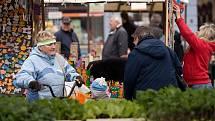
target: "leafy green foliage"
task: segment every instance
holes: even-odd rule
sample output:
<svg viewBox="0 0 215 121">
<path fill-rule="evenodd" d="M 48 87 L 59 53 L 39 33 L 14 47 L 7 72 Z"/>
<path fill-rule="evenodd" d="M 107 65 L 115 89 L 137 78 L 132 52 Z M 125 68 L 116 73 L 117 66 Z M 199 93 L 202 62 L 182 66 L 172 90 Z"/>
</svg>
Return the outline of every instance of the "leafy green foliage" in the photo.
<svg viewBox="0 0 215 121">
<path fill-rule="evenodd" d="M 95 100 L 88 100 L 84 105 L 80 105 L 76 100 L 68 100 L 66 99 L 62 100 L 58 99 L 46 100 L 39 100 L 32 103 L 27 102 L 24 97 L 19 97 L 15 96 L 9 97 L 5 96 L 0 96 L 0 121 L 22 121 L 26 120 L 31 121 L 41 121 L 64 120 L 81 120 L 103 118 L 141 118 L 146 119 L 152 121 L 215 121 L 215 89 L 203 89 L 195 90 L 189 89 L 183 93 L 178 89 L 169 87 L 171 88 L 165 88 L 158 91 L 150 90 L 145 91 L 137 93 L 137 99 L 132 102 L 123 99 Z"/>
<path fill-rule="evenodd" d="M 84 119 L 104 118 L 133 118 L 141 116 L 139 114 L 140 109 L 138 105 L 137 104 L 133 102 L 120 99 L 111 99 L 109 100 L 97 100 L 99 101 L 91 100 L 89 101 L 84 105 L 85 111 Z"/>
<path fill-rule="evenodd" d="M 82 105 L 81 105 L 75 100 L 70 100 L 64 99 L 66 100 L 55 99 L 53 99 L 48 102 L 45 100 L 47 104 L 45 105 L 49 105 L 49 106 L 52 111 L 54 115 L 57 120 L 64 119 L 64 120 L 73 119 L 73 120 L 80 119 L 83 117 L 83 113 L 84 109 Z"/>
<path fill-rule="evenodd" d="M 89 118 L 126 118 L 139 117 L 139 106 L 133 102 L 128 101 L 124 100 L 112 99 L 114 100 L 101 100 L 97 101 L 91 100 L 86 103 L 87 104 L 81 105 L 75 100 L 66 100 L 68 99 L 62 100 L 58 99 L 46 100 L 39 100 L 32 103 L 28 103 L 24 98 L 25 97 L 0 97 L 0 106 L 1 110 L 0 115 L 0 120 L 5 121 L 15 121 L 13 120 L 20 121 L 26 120 L 31 121 L 38 121 L 63 120 L 85 120 Z"/>
<path fill-rule="evenodd" d="M 54 120 L 52 112 L 48 107 L 44 105 L 30 104 L 25 101 L 24 97 L 0 97 L 0 110 L 1 108 L 0 116 L 0 120 L 3 121 L 14 121 L 14 120 L 18 121 L 22 121 L 26 120 L 31 121 L 47 121 Z"/>
<path fill-rule="evenodd" d="M 179 89 L 173 88 L 165 88 L 157 92 L 152 90 L 149 90 L 144 92 L 140 92 L 137 94 L 137 98 L 136 102 L 140 105 L 145 107 L 145 109 L 141 108 L 146 114 L 145 118 L 146 117 L 154 121 L 207 121 L 214 120 L 215 118 L 215 90 L 211 89 L 203 89 L 195 90 L 189 89 L 185 92 L 181 92 Z"/>
</svg>

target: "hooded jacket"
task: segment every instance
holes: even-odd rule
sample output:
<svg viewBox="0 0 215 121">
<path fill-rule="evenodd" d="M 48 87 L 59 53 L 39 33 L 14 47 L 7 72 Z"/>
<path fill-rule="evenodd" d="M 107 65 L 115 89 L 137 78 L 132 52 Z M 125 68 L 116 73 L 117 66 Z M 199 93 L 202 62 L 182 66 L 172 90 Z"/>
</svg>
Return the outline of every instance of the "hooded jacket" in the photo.
<svg viewBox="0 0 215 121">
<path fill-rule="evenodd" d="M 125 93 L 124 95 L 126 99 L 130 99 L 135 98 L 136 92 L 138 90 L 145 90 L 150 89 L 159 90 L 159 89 L 169 85 L 177 86 L 177 82 L 175 74 L 175 68 L 171 59 L 170 53 L 167 48 L 161 40 L 153 38 L 152 36 L 148 36 L 143 38 L 129 55 L 128 60 L 126 64 L 124 78 L 124 89 Z M 175 56 L 174 54 L 175 59 L 177 59 L 176 54 Z M 177 60 L 176 60 L 179 64 L 181 63 Z"/>
<path fill-rule="evenodd" d="M 43 53 L 37 47 L 32 50 L 32 51 L 30 55 L 25 61 L 22 66 L 20 71 L 17 73 L 15 77 L 16 79 L 14 83 L 16 87 L 23 88 L 28 88 L 28 86 L 31 81 L 38 81 L 40 84 L 44 84 L 52 86 L 53 91 L 56 96 L 58 97 L 63 95 L 64 78 L 66 77 L 67 82 L 68 81 L 73 81 L 77 75 L 78 77 L 79 75 L 73 67 L 68 64 L 68 63 L 61 55 L 57 54 L 54 56 L 49 56 Z M 52 96 L 50 91 L 47 87 L 43 87 L 45 88 L 43 89 L 38 92 L 39 94 L 39 98 L 41 99 L 45 98 L 48 99 L 52 98 Z M 27 98 L 31 98 L 32 97 L 27 94 Z"/>
</svg>

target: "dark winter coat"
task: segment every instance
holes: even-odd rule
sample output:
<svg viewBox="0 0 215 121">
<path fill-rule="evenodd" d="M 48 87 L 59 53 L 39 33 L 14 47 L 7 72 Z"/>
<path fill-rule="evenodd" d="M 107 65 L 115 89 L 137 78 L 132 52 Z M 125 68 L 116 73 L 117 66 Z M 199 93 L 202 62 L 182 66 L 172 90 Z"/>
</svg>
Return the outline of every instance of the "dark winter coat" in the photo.
<svg viewBox="0 0 215 121">
<path fill-rule="evenodd" d="M 127 40 L 128 36 L 126 30 L 121 26 L 114 31 L 110 32 L 106 42 L 103 49 L 102 55 L 102 59 L 119 58 L 120 58 L 120 56 L 128 54 L 127 53 L 128 46 L 128 42 Z"/>
<path fill-rule="evenodd" d="M 175 74 L 175 68 L 171 59 L 170 53 L 165 45 L 161 40 L 153 38 L 152 36 L 148 36 L 143 38 L 129 55 L 126 65 L 125 69 L 124 80 L 124 89 L 125 93 L 124 95 L 126 99 L 130 99 L 135 98 L 136 92 L 138 90 L 144 90 L 151 89 L 158 90 L 169 85 L 177 86 L 177 82 Z M 179 70 L 181 74 L 182 67 L 181 69 L 180 63 L 175 54 L 174 53 L 174 57 L 175 61 L 179 64 Z"/>
<path fill-rule="evenodd" d="M 61 53 L 64 54 L 65 57 L 68 58 L 70 54 L 70 47 L 72 42 L 78 42 L 78 57 L 79 59 L 81 55 L 79 42 L 78 38 L 76 34 L 73 30 L 69 31 L 63 31 L 62 29 L 60 30 L 54 34 L 56 38 L 56 40 L 61 42 Z"/>
<path fill-rule="evenodd" d="M 175 42 L 174 40 L 174 50 L 180 62 L 182 63 L 184 54 L 184 51 L 181 41 L 180 33 L 176 31 L 175 30 L 174 38 Z"/>
<path fill-rule="evenodd" d="M 128 37 L 128 47 L 130 50 L 134 50 L 133 49 L 135 46 L 133 42 L 134 37 L 133 39 L 132 35 L 135 31 L 137 27 L 132 21 L 128 21 L 125 23 L 123 23 L 123 28 L 127 31 Z"/>
</svg>

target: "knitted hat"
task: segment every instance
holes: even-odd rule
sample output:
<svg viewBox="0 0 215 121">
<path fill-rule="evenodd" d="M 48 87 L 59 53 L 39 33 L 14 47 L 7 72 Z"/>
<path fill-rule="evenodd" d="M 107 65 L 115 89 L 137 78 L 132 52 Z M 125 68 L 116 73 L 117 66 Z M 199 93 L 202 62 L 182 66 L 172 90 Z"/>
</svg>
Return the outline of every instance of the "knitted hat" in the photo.
<svg viewBox="0 0 215 121">
<path fill-rule="evenodd" d="M 107 87 L 107 82 L 106 84 L 105 78 L 101 77 L 102 78 L 98 78 L 93 81 L 91 86 L 92 90 L 101 91 L 106 91 Z"/>
</svg>

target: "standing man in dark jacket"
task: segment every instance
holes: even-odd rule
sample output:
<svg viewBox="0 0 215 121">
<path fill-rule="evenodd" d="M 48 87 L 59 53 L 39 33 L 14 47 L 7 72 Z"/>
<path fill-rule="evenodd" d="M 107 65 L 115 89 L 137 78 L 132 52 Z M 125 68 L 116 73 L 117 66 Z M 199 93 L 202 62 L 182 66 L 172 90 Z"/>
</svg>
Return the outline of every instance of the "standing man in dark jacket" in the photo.
<svg viewBox="0 0 215 121">
<path fill-rule="evenodd" d="M 68 60 L 70 53 L 70 47 L 72 42 L 77 42 L 78 46 L 78 58 L 80 58 L 81 54 L 80 50 L 80 46 L 78 38 L 76 34 L 73 29 L 72 25 L 70 25 L 71 23 L 71 19 L 68 17 L 63 17 L 62 20 L 61 29 L 53 35 L 55 35 L 56 36 L 56 40 L 61 42 L 61 54 L 63 54 L 65 58 L 67 58 Z"/>
<path fill-rule="evenodd" d="M 111 30 L 109 34 L 103 49 L 102 55 L 102 59 L 119 58 L 127 57 L 128 43 L 127 38 L 128 40 L 128 36 L 126 31 L 122 26 L 122 21 L 120 17 L 116 16 L 112 16 L 110 19 L 109 24 L 111 28 Z"/>
<path fill-rule="evenodd" d="M 170 54 L 171 51 L 168 51 L 168 50 L 164 43 L 160 40 L 155 38 L 153 32 L 153 28 L 145 27 L 141 26 L 136 29 L 133 35 L 134 39 L 134 42 L 136 46 L 130 54 L 129 54 L 127 63 L 125 68 L 124 81 L 124 95 L 126 99 L 132 100 L 136 95 L 136 91 L 141 90 L 145 90 L 150 89 L 159 90 L 159 89 L 170 85 L 177 86 L 177 82 L 175 72 L 175 68 L 173 64 L 173 60 L 176 64 L 177 68 L 181 75 L 182 71 L 181 72 L 182 68 L 176 54 L 173 53 L 174 58 L 172 61 Z"/>
</svg>

